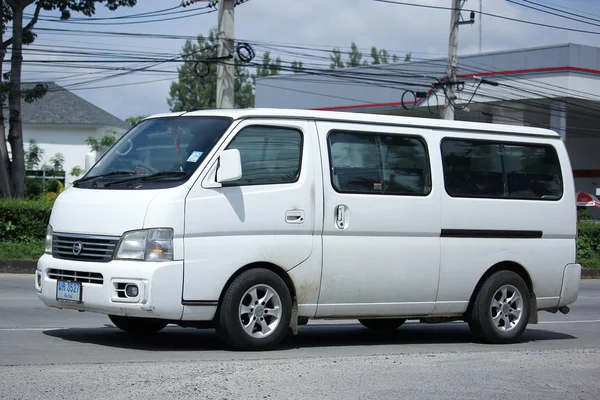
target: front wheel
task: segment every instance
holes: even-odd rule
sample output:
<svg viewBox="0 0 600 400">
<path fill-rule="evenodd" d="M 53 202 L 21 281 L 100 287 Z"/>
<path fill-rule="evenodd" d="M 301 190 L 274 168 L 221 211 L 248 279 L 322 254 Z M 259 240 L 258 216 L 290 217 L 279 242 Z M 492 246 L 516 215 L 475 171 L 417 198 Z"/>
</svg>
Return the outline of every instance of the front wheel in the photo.
<svg viewBox="0 0 600 400">
<path fill-rule="evenodd" d="M 265 269 L 251 269 L 239 275 L 229 286 L 223 297 L 216 320 L 217 333 L 222 340 L 234 348 L 241 350 L 265 350 L 270 349 L 277 345 L 286 335 L 291 321 L 292 302 L 289 290 L 284 281 L 275 273 Z"/>
<path fill-rule="evenodd" d="M 517 340 L 525 330 L 528 322 L 530 311 L 530 293 L 528 287 L 519 275 L 511 271 L 500 271 L 490 276 L 484 283 L 476 296 L 471 309 L 468 314 L 468 323 L 473 334 L 480 339 L 489 343 L 511 343 Z"/>
<path fill-rule="evenodd" d="M 168 324 L 167 322 L 155 319 L 145 318 L 125 317 L 123 316 L 109 315 L 109 318 L 116 327 L 126 332 L 136 334 L 150 334 L 155 333 L 165 328 Z"/>
<path fill-rule="evenodd" d="M 359 319 L 358 321 L 364 326 L 371 329 L 379 331 L 395 330 L 401 326 L 407 320 L 405 319 L 394 318 L 396 319 Z"/>
</svg>

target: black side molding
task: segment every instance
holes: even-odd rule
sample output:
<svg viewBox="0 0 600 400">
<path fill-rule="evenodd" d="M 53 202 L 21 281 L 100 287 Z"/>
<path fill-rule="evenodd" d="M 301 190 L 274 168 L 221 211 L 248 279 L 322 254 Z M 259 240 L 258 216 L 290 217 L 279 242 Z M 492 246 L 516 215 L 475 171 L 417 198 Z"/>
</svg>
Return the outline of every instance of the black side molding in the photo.
<svg viewBox="0 0 600 400">
<path fill-rule="evenodd" d="M 200 300 L 182 300 L 182 305 L 193 306 L 216 306 L 218 305 L 218 301 Z"/>
<path fill-rule="evenodd" d="M 491 238 L 514 239 L 533 239 L 542 238 L 543 235 L 543 231 L 525 230 L 486 230 L 464 229 L 441 229 L 441 237 L 452 238 Z"/>
</svg>

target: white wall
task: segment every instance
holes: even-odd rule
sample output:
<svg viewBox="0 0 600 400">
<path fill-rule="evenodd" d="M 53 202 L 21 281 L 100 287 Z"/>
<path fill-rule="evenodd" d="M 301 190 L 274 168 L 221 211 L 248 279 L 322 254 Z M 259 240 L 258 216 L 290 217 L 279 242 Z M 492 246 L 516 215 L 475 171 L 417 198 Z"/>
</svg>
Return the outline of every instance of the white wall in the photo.
<svg viewBox="0 0 600 400">
<path fill-rule="evenodd" d="M 28 143 L 30 139 L 35 139 L 39 147 L 45 151 L 40 166 L 45 163 L 49 163 L 49 160 L 57 153 L 62 153 L 65 159 L 64 165 L 64 169 L 66 173 L 66 182 L 67 186 L 71 184 L 77 178 L 69 175 L 73 167 L 78 166 L 83 169 L 85 166 L 85 154 L 91 151 L 90 147 L 85 142 L 89 136 L 99 138 L 105 135 L 112 129 L 117 130 L 121 135 L 125 130 L 112 127 L 94 127 L 84 126 L 30 125 L 23 124 L 23 136 L 26 152 L 28 147 Z"/>
</svg>

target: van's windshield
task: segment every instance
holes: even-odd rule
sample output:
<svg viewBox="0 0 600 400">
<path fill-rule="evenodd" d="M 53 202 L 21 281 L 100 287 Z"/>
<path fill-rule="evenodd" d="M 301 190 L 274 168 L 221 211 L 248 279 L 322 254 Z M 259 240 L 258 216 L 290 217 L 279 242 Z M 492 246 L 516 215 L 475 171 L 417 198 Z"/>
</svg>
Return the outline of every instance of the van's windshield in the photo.
<svg viewBox="0 0 600 400">
<path fill-rule="evenodd" d="M 229 118 L 219 117 L 166 117 L 143 121 L 128 132 L 113 146 L 100 159 L 83 178 L 75 181 L 74 186 L 83 188 L 138 189 L 162 188 L 179 185 L 193 173 L 233 121 Z"/>
</svg>

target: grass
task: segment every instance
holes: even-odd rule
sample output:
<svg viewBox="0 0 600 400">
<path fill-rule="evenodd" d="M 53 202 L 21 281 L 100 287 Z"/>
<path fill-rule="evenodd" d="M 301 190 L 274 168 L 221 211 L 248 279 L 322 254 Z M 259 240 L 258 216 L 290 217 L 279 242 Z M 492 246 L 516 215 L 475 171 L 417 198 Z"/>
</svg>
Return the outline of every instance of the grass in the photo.
<svg viewBox="0 0 600 400">
<path fill-rule="evenodd" d="M 0 242 L 0 260 L 5 260 L 9 259 L 16 260 L 34 260 L 39 258 L 44 252 L 44 240 L 33 240 L 35 241 L 23 242 Z"/>
</svg>

